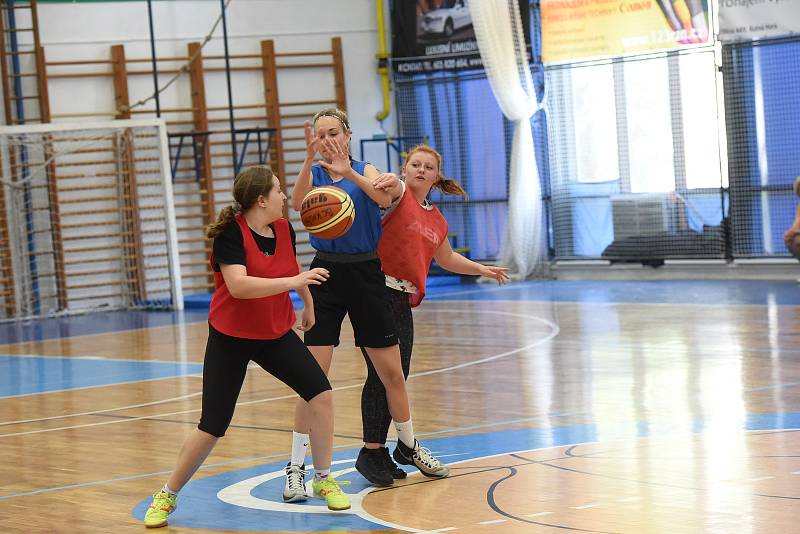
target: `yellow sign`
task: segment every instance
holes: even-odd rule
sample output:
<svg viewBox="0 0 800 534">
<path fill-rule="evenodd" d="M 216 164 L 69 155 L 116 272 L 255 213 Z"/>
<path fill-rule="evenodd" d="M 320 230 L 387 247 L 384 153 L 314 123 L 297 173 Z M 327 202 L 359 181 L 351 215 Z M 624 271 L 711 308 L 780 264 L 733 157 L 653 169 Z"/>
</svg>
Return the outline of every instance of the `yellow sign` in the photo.
<svg viewBox="0 0 800 534">
<path fill-rule="evenodd" d="M 561 62 L 605 56 L 614 56 L 650 50 L 666 49 L 707 42 L 709 38 L 707 7 L 707 0 L 597 0 L 541 0 L 542 36 L 543 59 L 544 63 Z"/>
</svg>

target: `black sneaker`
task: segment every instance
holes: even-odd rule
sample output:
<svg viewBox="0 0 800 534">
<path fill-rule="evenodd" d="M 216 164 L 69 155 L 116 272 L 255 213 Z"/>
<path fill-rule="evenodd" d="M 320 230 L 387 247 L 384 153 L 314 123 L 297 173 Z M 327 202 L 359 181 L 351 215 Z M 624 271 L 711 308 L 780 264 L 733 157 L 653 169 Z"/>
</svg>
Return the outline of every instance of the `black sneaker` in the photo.
<svg viewBox="0 0 800 534">
<path fill-rule="evenodd" d="M 376 486 L 388 486 L 392 485 L 394 480 L 392 474 L 388 469 L 383 460 L 380 448 L 378 449 L 368 449 L 363 446 L 359 453 L 355 466 L 357 470 L 363 477 Z"/>
<path fill-rule="evenodd" d="M 381 451 L 384 463 L 395 480 L 401 479 L 405 479 L 407 477 L 407 473 L 396 464 L 391 458 L 388 447 L 381 447 L 379 450 Z"/>
<path fill-rule="evenodd" d="M 443 478 L 449 475 L 449 468 L 432 455 L 430 450 L 421 446 L 415 439 L 414 449 L 407 446 L 399 439 L 397 445 L 394 451 L 393 456 L 395 461 L 400 464 L 407 465 L 412 465 L 418 468 L 423 475 L 434 478 Z"/>
</svg>

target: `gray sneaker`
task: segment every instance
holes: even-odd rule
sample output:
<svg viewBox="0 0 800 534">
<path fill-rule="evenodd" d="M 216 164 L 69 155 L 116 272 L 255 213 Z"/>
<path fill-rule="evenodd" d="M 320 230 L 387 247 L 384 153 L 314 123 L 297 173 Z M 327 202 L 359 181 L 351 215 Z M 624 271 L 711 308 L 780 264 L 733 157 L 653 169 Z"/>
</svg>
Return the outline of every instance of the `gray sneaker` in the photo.
<svg viewBox="0 0 800 534">
<path fill-rule="evenodd" d="M 416 440 L 413 450 L 407 446 L 399 439 L 398 443 L 393 453 L 394 460 L 399 464 L 408 465 L 412 465 L 418 468 L 421 473 L 426 476 L 436 478 L 443 478 L 449 475 L 449 468 L 434 457 L 429 449 L 422 447 Z"/>
<path fill-rule="evenodd" d="M 299 502 L 306 501 L 308 497 L 305 486 L 305 476 L 307 473 L 304 465 L 300 466 L 288 464 L 285 469 L 286 477 L 286 481 L 285 488 L 283 492 L 283 498 L 284 502 Z"/>
</svg>

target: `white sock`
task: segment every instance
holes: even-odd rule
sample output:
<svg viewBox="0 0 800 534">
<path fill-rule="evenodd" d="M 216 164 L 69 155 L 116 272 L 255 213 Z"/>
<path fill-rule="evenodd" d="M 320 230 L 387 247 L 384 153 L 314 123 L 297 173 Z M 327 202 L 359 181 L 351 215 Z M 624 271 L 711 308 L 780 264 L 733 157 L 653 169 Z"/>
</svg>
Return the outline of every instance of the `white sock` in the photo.
<svg viewBox="0 0 800 534">
<path fill-rule="evenodd" d="M 407 446 L 410 448 L 414 448 L 415 440 L 412 422 L 410 418 L 408 421 L 402 423 L 395 421 L 394 423 L 398 434 L 398 438 Z"/>
<path fill-rule="evenodd" d="M 300 466 L 305 464 L 305 458 L 309 441 L 309 435 L 293 432 L 292 450 L 291 457 L 291 464 Z"/>
<path fill-rule="evenodd" d="M 327 478 L 330 473 L 330 468 L 326 469 L 316 469 L 315 467 L 315 477 L 322 479 L 323 478 Z"/>
<path fill-rule="evenodd" d="M 176 496 L 179 493 L 174 491 L 173 491 L 169 488 L 167 484 L 165 484 L 162 489 L 162 491 L 167 493 L 168 494 L 172 497 Z"/>
</svg>

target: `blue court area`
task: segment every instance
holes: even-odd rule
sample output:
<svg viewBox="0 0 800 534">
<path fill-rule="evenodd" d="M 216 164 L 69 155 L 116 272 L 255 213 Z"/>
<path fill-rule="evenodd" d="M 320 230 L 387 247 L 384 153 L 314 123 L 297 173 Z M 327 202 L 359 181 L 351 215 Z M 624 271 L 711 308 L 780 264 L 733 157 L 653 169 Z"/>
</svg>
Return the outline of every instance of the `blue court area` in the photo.
<svg viewBox="0 0 800 534">
<path fill-rule="evenodd" d="M 637 281 L 603 280 L 580 281 L 538 280 L 511 283 L 501 287 L 493 283 L 477 283 L 471 277 L 430 277 L 426 300 L 501 300 L 600 303 L 741 305 L 800 305 L 800 285 L 794 281 L 752 280 L 717 280 Z M 211 294 L 186 296 L 186 309 L 181 312 L 159 311 L 111 311 L 26 322 L 15 322 L 0 324 L 0 344 L 43 340 L 195 322 L 206 321 Z M 299 299 L 293 294 L 295 305 L 300 306 Z"/>
<path fill-rule="evenodd" d="M 281 460 L 204 478 L 197 477 L 188 483 L 180 493 L 180 505 L 168 520 L 171 527 L 179 527 L 226 530 L 316 532 L 353 532 L 391 528 L 410 530 L 407 526 L 387 522 L 366 513 L 355 499 L 353 508 L 344 512 L 329 512 L 321 499 L 311 499 L 303 503 L 283 503 L 282 498 L 285 461 Z M 647 425 L 621 424 L 556 426 L 544 429 L 532 428 L 489 432 L 431 439 L 426 437 L 425 444 L 458 472 L 459 463 L 506 454 L 603 441 L 617 441 L 618 446 L 626 440 L 658 436 L 651 433 Z M 350 496 L 365 495 L 373 487 L 353 469 L 358 448 L 334 453 L 333 472 L 338 479 L 349 482 L 345 489 Z M 741 431 L 751 431 L 796 428 L 800 425 L 800 413 L 786 413 L 779 416 L 765 415 L 747 417 L 741 421 Z M 134 517 L 141 521 L 151 501 L 149 497 L 140 501 L 133 510 Z M 675 428 L 674 433 L 703 432 L 703 421 L 694 421 L 691 428 Z"/>
<path fill-rule="evenodd" d="M 0 398 L 73 389 L 158 379 L 202 373 L 202 365 L 195 363 L 120 360 L 80 357 L 55 357 L 0 355 Z"/>
<path fill-rule="evenodd" d="M 638 281 L 616 280 L 540 280 L 514 283 L 501 287 L 491 283 L 465 284 L 458 286 L 440 287 L 428 293 L 426 299 L 465 300 L 503 300 L 602 303 L 676 304 L 733 305 L 800 305 L 800 284 L 794 281 L 754 280 L 660 280 Z"/>
<path fill-rule="evenodd" d="M 49 318 L 37 320 L 0 323 L 0 344 L 63 338 L 84 335 L 107 333 L 128 330 L 150 328 L 188 322 L 205 321 L 207 317 L 207 308 L 203 310 L 185 310 L 181 312 L 165 311 L 123 310 L 90 313 L 79 315 Z"/>
</svg>

